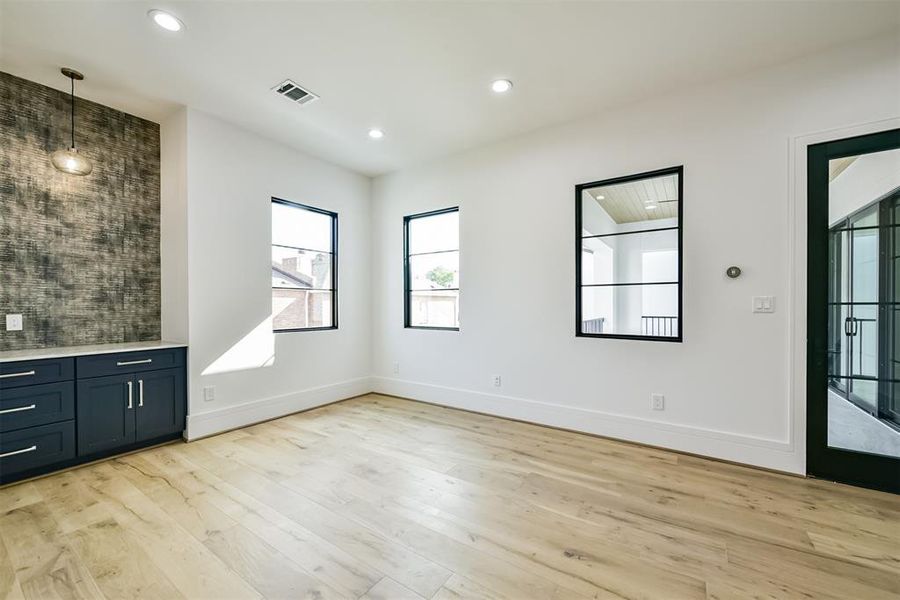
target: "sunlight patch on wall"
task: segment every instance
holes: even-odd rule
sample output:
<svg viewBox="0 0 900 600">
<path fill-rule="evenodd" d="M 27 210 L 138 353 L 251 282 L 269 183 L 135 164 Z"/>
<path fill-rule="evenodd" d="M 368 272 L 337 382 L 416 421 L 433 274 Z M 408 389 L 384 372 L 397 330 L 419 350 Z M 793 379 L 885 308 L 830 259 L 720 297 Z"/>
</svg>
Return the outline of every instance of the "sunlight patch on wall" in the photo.
<svg viewBox="0 0 900 600">
<path fill-rule="evenodd" d="M 275 360 L 274 342 L 275 338 L 272 327 L 272 316 L 270 315 L 257 326 L 221 355 L 202 371 L 202 375 L 208 375 L 267 367 L 273 365 Z"/>
</svg>

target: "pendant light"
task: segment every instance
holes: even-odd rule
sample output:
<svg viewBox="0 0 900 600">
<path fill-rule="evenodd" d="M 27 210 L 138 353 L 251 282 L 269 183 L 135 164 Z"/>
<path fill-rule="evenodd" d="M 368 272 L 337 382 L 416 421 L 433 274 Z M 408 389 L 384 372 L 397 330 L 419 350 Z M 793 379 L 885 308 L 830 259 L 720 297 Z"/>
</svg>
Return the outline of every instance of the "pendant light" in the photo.
<svg viewBox="0 0 900 600">
<path fill-rule="evenodd" d="M 74 175 L 83 176 L 90 174 L 93 168 L 92 162 L 87 158 L 77 152 L 75 145 L 75 107 L 74 84 L 75 80 L 83 80 L 84 76 L 79 72 L 69 68 L 61 68 L 62 74 L 71 79 L 71 148 L 64 150 L 58 150 L 52 153 L 51 160 L 54 167 L 58 170 L 65 173 Z"/>
</svg>

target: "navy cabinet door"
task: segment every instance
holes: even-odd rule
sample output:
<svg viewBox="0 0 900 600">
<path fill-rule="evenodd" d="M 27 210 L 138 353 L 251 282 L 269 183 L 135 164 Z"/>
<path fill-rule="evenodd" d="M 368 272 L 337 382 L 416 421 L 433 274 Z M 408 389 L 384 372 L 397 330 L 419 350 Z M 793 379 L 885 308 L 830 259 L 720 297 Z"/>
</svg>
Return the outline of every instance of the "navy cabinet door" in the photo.
<svg viewBox="0 0 900 600">
<path fill-rule="evenodd" d="M 77 398 L 77 428 L 78 456 L 85 456 L 127 445 L 135 442 L 135 411 L 137 404 L 137 388 L 134 375 L 129 374 L 78 380 Z"/>
<path fill-rule="evenodd" d="M 184 369 L 178 368 L 134 374 L 136 390 L 136 440 L 144 441 L 179 432 L 184 429 L 185 411 L 185 378 Z"/>
</svg>

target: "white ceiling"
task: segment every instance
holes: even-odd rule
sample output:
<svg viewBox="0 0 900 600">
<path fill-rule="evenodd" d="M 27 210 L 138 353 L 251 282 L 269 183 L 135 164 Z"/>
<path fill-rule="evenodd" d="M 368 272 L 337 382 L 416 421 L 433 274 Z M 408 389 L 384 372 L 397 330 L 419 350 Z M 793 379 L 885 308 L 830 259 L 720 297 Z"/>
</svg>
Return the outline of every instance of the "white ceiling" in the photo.
<svg viewBox="0 0 900 600">
<path fill-rule="evenodd" d="M 900 3 L 836 2 L 357 2 L 77 1 L 0 1 L 0 70 L 62 89 L 68 83 L 57 71 L 63 64 L 83 71 L 87 78 L 77 89 L 84 97 L 158 121 L 180 104 L 192 106 L 294 147 L 366 174 L 379 174 L 698 82 L 713 80 L 900 28 Z M 289 77 L 322 97 L 302 108 L 268 90 Z M 186 30 L 174 36 L 156 28 L 145 15 L 151 7 L 170 9 L 186 23 Z M 488 84 L 497 77 L 511 78 L 516 85 L 509 95 L 493 95 Z M 373 125 L 386 130 L 382 141 L 369 140 L 365 132 Z"/>
</svg>

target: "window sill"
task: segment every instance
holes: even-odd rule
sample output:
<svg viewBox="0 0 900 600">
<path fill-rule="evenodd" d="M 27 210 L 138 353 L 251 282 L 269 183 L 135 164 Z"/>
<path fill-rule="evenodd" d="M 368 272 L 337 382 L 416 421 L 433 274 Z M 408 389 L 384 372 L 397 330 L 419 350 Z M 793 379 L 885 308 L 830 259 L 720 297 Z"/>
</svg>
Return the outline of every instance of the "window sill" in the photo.
<svg viewBox="0 0 900 600">
<path fill-rule="evenodd" d="M 596 334 L 576 332 L 576 337 L 618 339 L 644 341 L 663 342 L 669 342 L 682 343 L 683 341 L 682 336 L 655 336 L 639 335 L 617 334 Z"/>
</svg>

